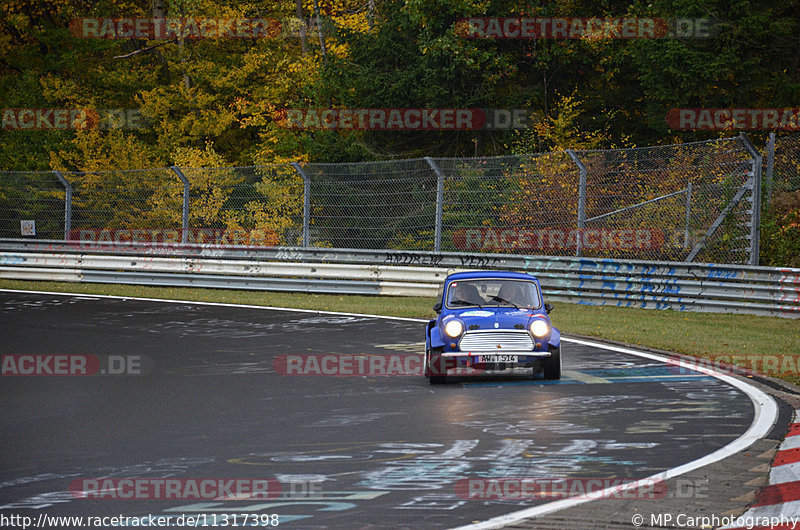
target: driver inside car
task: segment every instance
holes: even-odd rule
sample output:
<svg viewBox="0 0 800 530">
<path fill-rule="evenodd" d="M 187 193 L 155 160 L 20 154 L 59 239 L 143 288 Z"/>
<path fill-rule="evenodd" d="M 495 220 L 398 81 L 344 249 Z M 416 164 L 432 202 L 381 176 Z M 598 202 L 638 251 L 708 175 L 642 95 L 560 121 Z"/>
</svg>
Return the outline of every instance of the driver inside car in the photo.
<svg viewBox="0 0 800 530">
<path fill-rule="evenodd" d="M 519 307 L 526 307 L 530 305 L 522 287 L 516 282 L 505 282 L 502 286 L 497 295 L 498 301 L 502 302 L 506 302 Z"/>
<path fill-rule="evenodd" d="M 469 283 L 462 282 L 455 285 L 451 299 L 451 304 L 462 305 L 483 305 L 486 303 L 480 295 L 476 287 Z"/>
</svg>

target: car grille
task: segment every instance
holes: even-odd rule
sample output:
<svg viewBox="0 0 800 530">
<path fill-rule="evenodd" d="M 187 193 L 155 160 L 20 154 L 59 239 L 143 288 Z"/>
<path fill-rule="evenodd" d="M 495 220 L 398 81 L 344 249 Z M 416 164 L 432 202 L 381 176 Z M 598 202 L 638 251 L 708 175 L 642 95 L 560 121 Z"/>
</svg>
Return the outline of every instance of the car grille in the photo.
<svg viewBox="0 0 800 530">
<path fill-rule="evenodd" d="M 534 349 L 534 345 L 530 335 L 526 331 L 506 330 L 488 330 L 486 331 L 468 331 L 462 338 L 459 344 L 461 351 L 530 351 Z"/>
</svg>

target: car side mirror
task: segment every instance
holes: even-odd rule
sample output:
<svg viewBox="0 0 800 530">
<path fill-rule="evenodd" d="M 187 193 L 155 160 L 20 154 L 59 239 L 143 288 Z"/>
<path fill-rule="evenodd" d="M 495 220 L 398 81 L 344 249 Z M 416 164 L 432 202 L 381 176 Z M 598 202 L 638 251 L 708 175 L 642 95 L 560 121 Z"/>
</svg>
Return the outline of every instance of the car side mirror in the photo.
<svg viewBox="0 0 800 530">
<path fill-rule="evenodd" d="M 440 313 L 442 309 L 442 304 L 441 302 L 437 302 L 433 307 L 433 309 L 436 313 Z"/>
<path fill-rule="evenodd" d="M 554 309 L 554 305 L 550 303 L 545 303 L 544 306 L 545 309 L 548 314 Z"/>
</svg>

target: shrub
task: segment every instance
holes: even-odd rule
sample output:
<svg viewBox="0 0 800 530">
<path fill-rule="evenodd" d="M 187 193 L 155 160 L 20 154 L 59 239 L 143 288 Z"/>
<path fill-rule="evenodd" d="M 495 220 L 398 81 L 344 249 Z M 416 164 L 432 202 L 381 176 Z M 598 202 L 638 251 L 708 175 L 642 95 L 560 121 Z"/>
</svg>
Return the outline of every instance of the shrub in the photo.
<svg viewBox="0 0 800 530">
<path fill-rule="evenodd" d="M 760 244 L 760 261 L 762 265 L 782 267 L 800 267 L 800 190 L 776 193 L 773 199 L 764 212 L 762 217 Z"/>
</svg>

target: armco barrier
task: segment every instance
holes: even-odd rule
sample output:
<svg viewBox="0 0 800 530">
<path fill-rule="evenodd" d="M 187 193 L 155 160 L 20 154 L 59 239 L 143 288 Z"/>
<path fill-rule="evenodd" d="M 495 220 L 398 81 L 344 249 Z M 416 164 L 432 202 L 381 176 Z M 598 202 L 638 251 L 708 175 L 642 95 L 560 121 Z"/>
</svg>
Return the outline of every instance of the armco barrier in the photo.
<svg viewBox="0 0 800 530">
<path fill-rule="evenodd" d="M 409 296 L 434 296 L 448 273 L 457 270 L 482 269 L 520 270 L 536 274 L 548 299 L 586 304 L 691 311 L 726 312 L 800 318 L 800 270 L 734 265 L 608 260 L 539 256 L 480 254 L 286 247 L 223 247 L 210 245 L 82 243 L 74 242 L 13 239 L 0 241 L 0 279 L 40 280 L 288 291 Z"/>
</svg>

